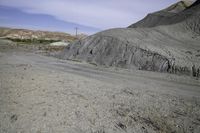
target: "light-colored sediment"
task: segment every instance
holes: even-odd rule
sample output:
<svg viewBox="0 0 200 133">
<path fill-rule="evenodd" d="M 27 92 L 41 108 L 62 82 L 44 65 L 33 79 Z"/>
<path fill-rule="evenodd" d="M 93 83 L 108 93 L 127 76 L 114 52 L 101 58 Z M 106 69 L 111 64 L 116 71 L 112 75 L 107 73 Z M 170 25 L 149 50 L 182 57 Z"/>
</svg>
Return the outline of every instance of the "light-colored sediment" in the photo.
<svg viewBox="0 0 200 133">
<path fill-rule="evenodd" d="M 14 46 L 9 47 L 5 40 L 0 45 L 0 133 L 12 133 L 16 132 L 23 133 L 122 133 L 124 132 L 131 133 L 135 132 L 140 133 L 148 132 L 155 133 L 161 132 L 194 133 L 200 133 L 200 81 L 190 77 L 151 72 L 139 71 L 132 71 L 119 69 L 96 67 L 92 65 L 77 62 L 65 61 L 28 52 Z"/>
</svg>

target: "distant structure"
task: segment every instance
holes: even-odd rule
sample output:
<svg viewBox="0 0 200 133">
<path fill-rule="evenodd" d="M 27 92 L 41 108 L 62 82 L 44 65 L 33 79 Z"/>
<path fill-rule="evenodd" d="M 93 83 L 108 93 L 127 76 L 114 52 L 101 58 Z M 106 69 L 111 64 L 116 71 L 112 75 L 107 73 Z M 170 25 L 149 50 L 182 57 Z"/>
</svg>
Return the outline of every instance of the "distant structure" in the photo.
<svg viewBox="0 0 200 133">
<path fill-rule="evenodd" d="M 77 38 L 78 35 L 78 27 L 75 27 L 75 34 Z"/>
</svg>

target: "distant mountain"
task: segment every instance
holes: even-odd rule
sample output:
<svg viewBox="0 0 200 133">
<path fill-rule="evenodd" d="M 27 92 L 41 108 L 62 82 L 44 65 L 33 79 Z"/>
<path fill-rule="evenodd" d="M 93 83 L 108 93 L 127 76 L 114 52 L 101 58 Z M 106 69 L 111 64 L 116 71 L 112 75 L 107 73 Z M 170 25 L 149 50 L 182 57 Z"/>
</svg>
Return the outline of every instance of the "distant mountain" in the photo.
<svg viewBox="0 0 200 133">
<path fill-rule="evenodd" d="M 59 57 L 65 59 L 72 59 L 89 62 L 93 64 L 100 65 L 125 68 L 128 69 L 137 69 L 153 71 L 175 73 L 187 74 L 191 74 L 191 73 L 195 76 L 200 70 L 200 5 L 199 0 L 194 3 L 187 3 L 182 1 L 170 7 L 158 12 L 149 15 L 144 19 L 135 24 L 132 25 L 128 28 L 124 28 L 112 29 L 100 32 L 94 35 L 88 37 L 80 41 L 68 45 L 62 53 L 60 53 Z"/>
<path fill-rule="evenodd" d="M 0 28 L 0 37 L 3 38 L 15 39 L 28 40 L 34 40 L 32 39 L 41 40 L 46 40 L 63 41 L 69 41 L 69 42 L 73 41 L 77 39 L 76 37 L 71 35 L 67 33 L 57 32 L 41 31 L 36 31 L 24 29 L 19 29 L 3 28 L 4 27 Z"/>
</svg>

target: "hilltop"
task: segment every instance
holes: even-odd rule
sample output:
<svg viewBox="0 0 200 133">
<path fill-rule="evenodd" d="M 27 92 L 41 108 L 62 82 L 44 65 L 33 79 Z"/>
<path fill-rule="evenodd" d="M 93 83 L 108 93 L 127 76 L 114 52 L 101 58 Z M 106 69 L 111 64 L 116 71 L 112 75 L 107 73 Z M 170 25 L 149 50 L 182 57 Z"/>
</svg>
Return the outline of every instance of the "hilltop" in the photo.
<svg viewBox="0 0 200 133">
<path fill-rule="evenodd" d="M 153 27 L 161 25 L 167 25 L 175 23 L 179 21 L 181 21 L 186 18 L 179 19 L 175 18 L 178 16 L 183 17 L 185 16 L 181 14 L 181 12 L 190 7 L 194 2 L 192 1 L 181 1 L 177 3 L 176 3 L 165 9 L 163 9 L 163 10 L 148 14 L 145 18 L 129 26 L 128 28 L 147 27 Z M 186 15 L 185 17 L 187 17 Z"/>
</svg>

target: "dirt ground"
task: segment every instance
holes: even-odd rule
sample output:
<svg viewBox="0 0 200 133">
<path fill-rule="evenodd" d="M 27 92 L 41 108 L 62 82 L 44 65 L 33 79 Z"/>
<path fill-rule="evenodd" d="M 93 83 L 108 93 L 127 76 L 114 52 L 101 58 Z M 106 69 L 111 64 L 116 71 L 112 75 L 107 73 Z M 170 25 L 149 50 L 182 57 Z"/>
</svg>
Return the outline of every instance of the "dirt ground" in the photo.
<svg viewBox="0 0 200 133">
<path fill-rule="evenodd" d="M 44 56 L 33 51 L 31 52 L 21 48 L 17 48 L 6 41 L 0 41 L 0 133 L 124 133 L 200 133 L 200 81 L 187 76 L 182 76 L 169 74 L 140 71 L 131 71 L 114 68 L 107 68 L 99 67 L 84 63 L 62 60 L 51 57 Z"/>
</svg>

